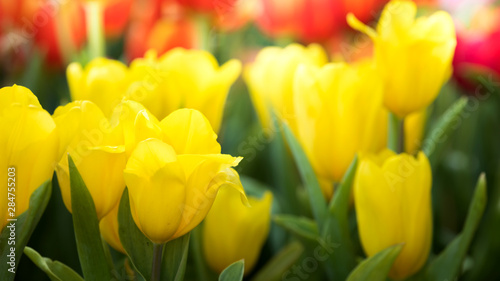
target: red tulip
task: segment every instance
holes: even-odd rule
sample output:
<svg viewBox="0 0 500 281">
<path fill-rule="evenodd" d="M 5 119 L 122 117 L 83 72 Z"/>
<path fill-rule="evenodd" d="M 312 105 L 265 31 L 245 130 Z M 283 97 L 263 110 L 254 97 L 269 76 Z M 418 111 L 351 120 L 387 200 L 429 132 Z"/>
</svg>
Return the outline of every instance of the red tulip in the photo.
<svg viewBox="0 0 500 281">
<path fill-rule="evenodd" d="M 62 65 L 70 62 L 73 55 L 77 53 L 82 47 L 86 40 L 85 14 L 82 4 L 78 1 L 66 1 L 60 4 L 53 1 L 46 1 L 37 12 L 39 16 L 44 18 L 44 20 L 34 21 L 29 26 L 34 34 L 36 45 L 46 54 L 46 58 L 49 63 L 53 65 Z"/>
<path fill-rule="evenodd" d="M 359 18 L 365 21 L 375 17 L 381 7 L 388 0 L 341 0 L 337 1 L 331 0 L 295 0 L 291 1 L 271 0 L 258 0 L 261 4 L 261 12 L 257 19 L 257 24 L 263 32 L 272 37 L 290 37 L 305 42 L 313 42 L 324 41 L 330 38 L 342 29 L 347 27 L 346 18 L 347 13 L 352 12 Z"/>
<path fill-rule="evenodd" d="M 123 32 L 130 18 L 131 8 L 134 0 L 113 0 L 107 1 L 104 5 L 104 17 L 103 21 L 104 25 L 104 31 L 107 38 L 114 38 L 118 37 L 123 34 Z"/>
<path fill-rule="evenodd" d="M 477 79 L 478 75 L 495 75 L 500 78 L 500 8 L 481 9 L 475 16 L 469 29 L 457 27 L 457 44 L 453 62 L 454 68 L 454 76 L 458 83 L 472 94 L 476 86 L 479 81 Z"/>
<path fill-rule="evenodd" d="M 218 14 L 223 14 L 230 10 L 232 10 L 235 4 L 239 0 L 176 0 L 181 5 L 198 11 L 207 12 L 214 12 Z"/>
<path fill-rule="evenodd" d="M 155 49 L 159 55 L 175 47 L 192 48 L 197 45 L 198 39 L 198 33 L 194 22 L 189 20 L 183 10 L 175 3 L 170 0 L 150 0 L 146 1 L 139 1 L 134 4 L 132 19 L 125 41 L 125 50 L 126 56 L 129 61 L 139 57 L 143 57 L 146 51 L 150 49 Z"/>
</svg>

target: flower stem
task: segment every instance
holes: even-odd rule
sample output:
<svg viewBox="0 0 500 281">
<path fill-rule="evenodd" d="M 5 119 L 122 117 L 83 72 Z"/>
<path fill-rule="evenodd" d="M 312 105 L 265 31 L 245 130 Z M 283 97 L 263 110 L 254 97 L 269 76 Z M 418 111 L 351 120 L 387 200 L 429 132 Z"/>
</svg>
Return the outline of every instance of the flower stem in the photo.
<svg viewBox="0 0 500 281">
<path fill-rule="evenodd" d="M 156 244 L 155 242 L 153 249 L 153 257 L 152 268 L 151 281 L 158 281 L 160 280 L 161 268 L 161 263 L 162 255 L 164 244 Z"/>
<path fill-rule="evenodd" d="M 102 6 L 101 2 L 97 1 L 89 1 L 85 3 L 87 25 L 88 49 L 88 55 L 90 60 L 97 57 L 103 57 L 105 54 L 105 44 L 103 28 L 103 13 Z"/>
<path fill-rule="evenodd" d="M 405 151 L 405 141 L 404 122 L 404 118 L 399 118 L 392 113 L 389 114 L 388 139 L 388 148 L 399 154 Z"/>
</svg>

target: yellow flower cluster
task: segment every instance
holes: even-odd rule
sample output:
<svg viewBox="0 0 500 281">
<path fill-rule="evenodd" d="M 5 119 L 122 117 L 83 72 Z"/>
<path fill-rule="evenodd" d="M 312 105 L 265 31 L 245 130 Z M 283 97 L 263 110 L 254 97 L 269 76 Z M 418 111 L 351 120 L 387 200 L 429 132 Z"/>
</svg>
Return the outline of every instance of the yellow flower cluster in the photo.
<svg viewBox="0 0 500 281">
<path fill-rule="evenodd" d="M 222 153 L 217 139 L 228 91 L 241 72 L 241 63 L 234 59 L 221 66 L 209 52 L 176 48 L 159 57 L 152 51 L 126 66 L 120 62 L 103 58 L 96 58 L 84 67 L 77 63 L 69 65 L 67 73 L 72 102 L 56 109 L 52 116 L 43 109 L 34 94 L 20 85 L 0 89 L 0 165 L 4 170 L 15 165 L 21 180 L 17 185 L 17 215 L 28 209 L 30 194 L 56 171 L 64 202 L 70 213 L 72 209 L 68 154 L 72 158 L 93 200 L 102 236 L 118 251 L 125 252 L 118 233 L 118 208 L 125 186 L 129 190 L 131 214 L 138 229 L 155 244 L 162 244 L 187 234 L 206 218 L 203 230 L 203 250 L 210 267 L 219 272 L 235 261 L 245 258 L 245 273 L 249 273 L 256 263 L 269 231 L 273 195 L 267 191 L 262 198 L 247 198 L 235 168 L 242 158 Z M 279 134 L 272 121 L 273 114 L 288 124 L 305 151 L 320 182 L 325 198 L 332 198 L 334 184 L 341 180 L 356 155 L 360 157 L 354 182 L 354 200 L 361 243 L 367 255 L 371 256 L 390 246 L 402 243 L 404 247 L 392 267 L 389 277 L 399 280 L 416 273 L 427 260 L 432 239 L 431 170 L 427 156 L 418 151 L 426 120 L 426 108 L 436 97 L 451 73 L 451 62 L 456 42 L 453 23 L 448 13 L 440 12 L 416 19 L 416 4 L 405 0 L 387 3 L 376 29 L 364 25 L 352 15 L 348 16 L 348 24 L 368 35 L 374 42 L 374 58 L 353 63 L 329 62 L 325 51 L 318 45 L 302 46 L 294 43 L 284 48 L 265 47 L 244 70 L 244 76 L 262 126 Z M 404 152 L 387 150 L 389 113 L 404 120 Z M 3 228 L 7 218 L 7 197 L 1 196 L 0 215 Z M 4 171 L 0 180 L 7 181 Z"/>
<path fill-rule="evenodd" d="M 158 119 L 162 119 L 178 108 L 190 108 L 202 111 L 216 132 L 219 130 L 226 98 L 230 87 L 235 82 L 241 71 L 241 63 L 234 59 L 229 61 L 220 67 L 213 55 L 205 51 L 176 48 L 158 58 L 155 51 L 148 51 L 144 58 L 135 59 L 128 68 L 119 61 L 103 58 L 97 58 L 93 60 L 84 67 L 75 62 L 69 65 L 67 69 L 67 76 L 72 100 L 88 100 L 94 102 L 108 118 L 112 113 L 114 108 L 123 100 L 132 100 L 141 103 Z"/>
<path fill-rule="evenodd" d="M 394 244 L 403 243 L 407 244 L 391 269 L 391 278 L 402 279 L 414 273 L 422 267 L 428 255 L 432 233 L 430 196 L 431 172 L 426 156 L 418 151 L 426 122 L 426 108 L 436 97 L 452 71 L 451 61 L 456 43 L 453 21 L 446 12 L 437 12 L 429 16 L 415 19 L 417 6 L 411 1 L 390 1 L 384 9 L 376 30 L 361 23 L 352 15 L 348 15 L 348 22 L 354 28 L 367 34 L 374 42 L 374 58 L 348 64 L 341 62 L 328 63 L 325 53 L 319 45 L 312 44 L 306 47 L 294 43 L 284 48 L 274 47 L 264 48 L 257 56 L 254 62 L 246 66 L 244 74 L 254 105 L 263 127 L 277 132 L 280 128 L 272 128 L 270 115 L 274 114 L 288 125 L 301 143 L 318 177 L 325 197 L 330 198 L 333 192 L 333 183 L 340 181 L 355 156 L 359 154 L 362 158 L 357 173 L 354 198 L 357 212 L 361 241 L 367 254 L 372 255 Z M 389 112 L 404 120 L 404 153 L 398 155 L 387 151 L 388 119 Z"/>
</svg>

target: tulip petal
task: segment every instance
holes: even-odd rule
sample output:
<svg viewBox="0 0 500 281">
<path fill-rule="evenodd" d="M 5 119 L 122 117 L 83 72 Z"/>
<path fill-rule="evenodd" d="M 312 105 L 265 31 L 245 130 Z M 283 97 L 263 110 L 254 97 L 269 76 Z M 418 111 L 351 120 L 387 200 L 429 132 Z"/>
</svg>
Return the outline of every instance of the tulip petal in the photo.
<svg viewBox="0 0 500 281">
<path fill-rule="evenodd" d="M 208 120 L 203 114 L 196 110 L 190 109 L 180 109 L 175 111 L 161 121 L 160 126 L 164 133 L 164 141 L 172 146 L 175 150 L 177 154 L 216 154 L 220 153 L 221 149 L 220 145 L 217 141 L 217 136 L 213 130 Z"/>
<path fill-rule="evenodd" d="M 210 209 L 220 187 L 225 186 L 231 187 L 237 190 L 241 195 L 241 199 L 244 204 L 248 204 L 248 202 L 237 172 L 230 168 L 238 163 L 240 159 L 224 155 L 181 155 L 177 157 L 183 167 L 193 166 L 196 168 L 184 168 L 193 171 L 188 174 L 187 185 L 187 194 L 181 224 L 174 237 L 180 237 L 191 230 L 203 220 Z"/>
</svg>

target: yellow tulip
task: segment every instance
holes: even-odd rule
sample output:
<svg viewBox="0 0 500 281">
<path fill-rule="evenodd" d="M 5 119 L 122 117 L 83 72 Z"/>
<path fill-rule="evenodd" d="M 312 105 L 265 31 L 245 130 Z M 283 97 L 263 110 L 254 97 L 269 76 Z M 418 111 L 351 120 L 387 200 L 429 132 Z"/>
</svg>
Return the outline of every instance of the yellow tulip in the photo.
<svg viewBox="0 0 500 281">
<path fill-rule="evenodd" d="M 119 235 L 118 215 L 119 207 L 118 203 L 107 215 L 103 217 L 99 223 L 100 232 L 105 241 L 112 247 L 116 250 L 120 252 L 125 254 L 126 252 L 121 242 Z"/>
<path fill-rule="evenodd" d="M 295 110 L 293 104 L 293 83 L 296 70 L 300 64 L 312 66 L 320 67 L 327 63 L 327 57 L 325 52 L 322 47 L 316 44 L 312 44 L 306 47 L 296 44 L 292 44 L 284 48 L 274 47 L 267 47 L 261 50 L 257 56 L 254 62 L 245 67 L 244 77 L 249 89 L 253 103 L 262 125 L 266 129 L 271 129 L 271 114 L 269 110 L 274 110 L 279 117 L 287 120 L 292 130 L 295 132 Z"/>
<path fill-rule="evenodd" d="M 153 242 L 159 244 L 167 242 L 188 233 L 204 219 L 210 208 L 220 187 L 226 185 L 236 189 L 241 193 L 242 201 L 246 200 L 237 172 L 232 168 L 240 162 L 241 158 L 220 154 L 221 150 L 220 146 L 217 142 L 217 137 L 208 120 L 199 111 L 191 109 L 181 109 L 175 111 L 160 122 L 160 126 L 163 132 L 163 139 L 151 138 L 142 141 L 136 146 L 128 160 L 124 173 L 125 181 L 129 190 L 132 216 L 139 229 Z"/>
<path fill-rule="evenodd" d="M 161 139 L 164 136 L 159 122 L 156 117 L 149 112 L 143 105 L 137 102 L 128 100 L 121 103 L 115 108 L 110 121 L 112 127 L 116 127 L 123 132 L 125 150 L 128 158 L 137 144 L 142 141 L 149 138 L 157 138 Z"/>
<path fill-rule="evenodd" d="M 219 273 L 223 271 L 229 265 L 241 259 L 245 259 L 245 275 L 253 269 L 258 259 L 260 252 L 269 233 L 272 201 L 272 193 L 266 192 L 262 199 L 253 198 L 249 198 L 250 207 L 244 206 L 238 199 L 239 193 L 231 189 L 221 189 L 218 194 L 213 205 L 204 222 L 203 227 L 203 244 L 204 254 L 207 262 L 212 269 Z"/>
<path fill-rule="evenodd" d="M 29 208 L 29 200 L 32 193 L 44 182 L 51 179 L 58 156 L 59 138 L 55 123 L 50 114 L 43 109 L 35 95 L 25 87 L 15 85 L 0 89 L 0 164 L 1 170 L 0 177 L 4 190 L 0 199 L 0 227 L 4 227 L 8 218 L 14 218 L 20 215 Z M 15 197 L 15 216 L 10 216 L 7 209 L 9 201 L 7 191 L 8 181 L 9 167 L 15 167 L 15 190 L 11 190 Z"/>
<path fill-rule="evenodd" d="M 69 65 L 67 69 L 67 76 L 71 97 L 73 101 L 80 100 L 89 100 L 96 104 L 103 112 L 106 116 L 110 116 L 114 107 L 121 101 L 127 88 L 127 67 L 119 61 L 103 58 L 95 58 L 83 68 L 79 63 L 74 62 Z"/>
<path fill-rule="evenodd" d="M 421 148 L 422 140 L 427 119 L 427 112 L 425 109 L 420 111 L 413 113 L 407 116 L 404 121 L 404 129 L 405 137 L 404 135 L 405 145 L 405 150 L 407 153 L 414 154 Z"/>
<path fill-rule="evenodd" d="M 232 59 L 220 67 L 213 55 L 205 51 L 199 50 L 187 50 L 180 48 L 174 48 L 158 58 L 156 52 L 152 51 L 147 52 L 144 59 L 137 59 L 132 62 L 130 72 L 132 84 L 127 92 L 127 98 L 142 103 L 160 120 L 178 108 L 189 108 L 201 111 L 210 122 L 215 131 L 218 132 L 222 118 L 226 98 L 230 88 L 241 72 L 241 62 Z"/>
<path fill-rule="evenodd" d="M 332 193 L 332 182 L 340 180 L 352 161 L 357 152 L 376 152 L 386 146 L 387 115 L 382 106 L 382 82 L 375 70 L 368 62 L 355 65 L 349 65 L 342 63 L 330 63 L 321 68 L 303 65 L 299 67 L 295 75 L 294 90 L 294 100 L 297 123 L 298 139 L 302 144 L 316 172 L 322 183 L 324 193 L 328 198 Z"/>
<path fill-rule="evenodd" d="M 354 184 L 354 193 L 355 205 L 361 242 L 365 252 L 369 257 L 384 249 L 395 244 L 404 243 L 404 247 L 392 266 L 389 276 L 394 279 L 401 280 L 415 273 L 425 264 L 430 250 L 432 234 L 431 186 L 432 178 L 430 165 L 426 156 L 420 151 L 416 157 L 404 153 L 397 155 L 387 149 L 377 155 L 368 155 L 362 156 L 357 171 Z"/>
<path fill-rule="evenodd" d="M 77 101 L 57 108 L 54 114 L 54 119 L 61 133 L 62 150 L 66 152 L 56 167 L 56 171 L 64 202 L 67 208 L 71 213 L 71 197 L 69 171 L 67 153 L 71 156 L 94 201 L 98 218 L 100 219 L 110 212 L 120 199 L 124 189 L 123 170 L 126 164 L 126 158 L 122 133 L 119 127 L 112 127 L 100 109 L 93 103 L 89 101 Z"/>
<path fill-rule="evenodd" d="M 456 38 L 453 20 L 449 14 L 443 11 L 439 11 L 427 17 L 415 18 L 417 11 L 416 4 L 412 1 L 391 1 L 385 7 L 378 23 L 376 31 L 360 22 L 352 14 L 348 14 L 348 22 L 352 27 L 369 35 L 374 42 L 374 50 L 377 67 L 385 81 L 384 100 L 385 106 L 399 117 L 404 117 L 409 114 L 423 109 L 433 102 L 443 85 L 448 79 L 452 72 L 452 60 L 456 44 Z"/>
</svg>

